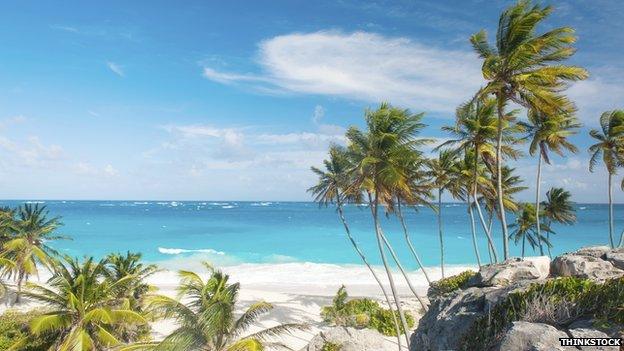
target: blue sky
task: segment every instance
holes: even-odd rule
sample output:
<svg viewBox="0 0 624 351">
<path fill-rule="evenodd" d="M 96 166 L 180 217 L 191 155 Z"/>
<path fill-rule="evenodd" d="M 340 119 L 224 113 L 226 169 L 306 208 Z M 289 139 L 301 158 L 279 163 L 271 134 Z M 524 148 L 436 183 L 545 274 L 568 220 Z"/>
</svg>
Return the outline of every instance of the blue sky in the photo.
<svg viewBox="0 0 624 351">
<path fill-rule="evenodd" d="M 483 27 L 492 32 L 507 1 L 372 1 L 337 1 L 188 1 L 180 2 L 150 1 L 66 2 L 40 1 L 4 2 L 0 8 L 0 198 L 127 199 L 309 200 L 305 191 L 315 180 L 308 167 L 320 163 L 330 142 L 343 142 L 342 134 L 349 125 L 361 125 L 363 110 L 385 100 L 426 114 L 424 136 L 444 140 L 439 127 L 452 122 L 454 108 L 472 95 L 482 82 L 479 63 L 466 38 Z M 591 78 L 570 88 L 569 95 L 579 104 L 579 116 L 585 126 L 574 139 L 582 152 L 564 159 L 558 158 L 544 170 L 544 187 L 563 186 L 571 190 L 578 202 L 603 202 L 606 198 L 606 177 L 602 169 L 591 175 L 587 170 L 588 133 L 604 110 L 624 108 L 624 22 L 624 4 L 618 1 L 565 1 L 553 3 L 556 10 L 542 29 L 568 24 L 579 31 L 578 52 L 570 62 L 590 69 Z M 513 164 L 529 184 L 534 184 L 535 159 L 525 158 Z M 520 197 L 530 199 L 533 195 L 528 191 Z M 618 188 L 615 199 L 624 199 Z"/>
</svg>

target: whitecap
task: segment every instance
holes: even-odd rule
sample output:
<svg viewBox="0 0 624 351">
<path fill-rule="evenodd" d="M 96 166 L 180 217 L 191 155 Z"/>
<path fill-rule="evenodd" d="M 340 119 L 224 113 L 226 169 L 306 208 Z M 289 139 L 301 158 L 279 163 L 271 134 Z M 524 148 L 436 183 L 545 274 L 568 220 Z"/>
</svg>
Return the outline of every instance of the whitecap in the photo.
<svg viewBox="0 0 624 351">
<path fill-rule="evenodd" d="M 212 249 L 192 249 L 172 248 L 168 248 L 158 247 L 158 251 L 163 254 L 175 255 L 185 253 L 207 253 L 221 255 L 225 255 L 225 253 L 221 251 L 217 251 Z"/>
<path fill-rule="evenodd" d="M 236 206 L 228 205 L 226 206 L 222 206 L 223 209 L 230 209 L 235 207 Z"/>
<path fill-rule="evenodd" d="M 585 210 L 586 208 L 584 205 L 583 207 L 579 207 L 580 210 Z"/>
</svg>

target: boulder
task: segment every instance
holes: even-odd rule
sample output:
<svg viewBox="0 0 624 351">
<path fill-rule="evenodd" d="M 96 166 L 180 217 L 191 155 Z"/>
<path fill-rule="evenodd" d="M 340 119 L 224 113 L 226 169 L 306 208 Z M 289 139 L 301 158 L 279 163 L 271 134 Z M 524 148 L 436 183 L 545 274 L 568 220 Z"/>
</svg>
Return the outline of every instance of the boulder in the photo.
<svg viewBox="0 0 624 351">
<path fill-rule="evenodd" d="M 555 258 L 551 264 L 551 273 L 555 276 L 571 276 L 599 281 L 603 281 L 612 278 L 616 278 L 624 275 L 624 271 L 614 267 L 612 263 L 602 259 L 593 255 L 588 255 L 580 254 L 579 251 L 569 254 L 565 254 Z"/>
<path fill-rule="evenodd" d="M 620 269 L 624 270 L 624 248 L 618 248 L 605 253 L 604 258 L 607 261 L 617 268 Z"/>
<path fill-rule="evenodd" d="M 569 332 L 570 335 L 575 338 L 608 338 L 609 336 L 605 333 L 601 331 L 591 328 L 576 328 L 574 329 L 570 329 Z M 607 346 L 596 346 L 590 347 L 586 346 L 581 348 L 582 350 L 595 351 L 605 351 L 612 350 L 614 351 L 619 350 L 619 347 Z"/>
<path fill-rule="evenodd" d="M 589 256 L 599 258 L 603 258 L 604 255 L 612 249 L 608 246 L 592 246 L 583 248 L 571 253 L 572 254 L 576 255 Z"/>
<path fill-rule="evenodd" d="M 528 280 L 543 279 L 547 278 L 550 272 L 550 259 L 546 256 L 540 256 L 538 257 L 528 257 L 523 260 L 518 258 L 507 260 L 501 263 L 488 265 L 482 267 L 471 283 L 477 286 L 501 286 L 509 285 L 522 280 Z"/>
<path fill-rule="evenodd" d="M 519 321 L 512 324 L 511 328 L 507 331 L 498 345 L 493 349 L 500 351 L 540 351 L 567 350 L 559 344 L 559 338 L 564 338 L 569 336 L 564 332 L 559 330 L 554 327 L 547 324 L 525 322 Z"/>
<path fill-rule="evenodd" d="M 395 351 L 397 347 L 395 338 L 393 342 L 387 339 L 381 334 L 376 331 L 369 329 L 357 329 L 349 327 L 334 327 L 321 332 L 312 338 L 307 346 L 300 351 L 322 351 L 325 344 L 330 343 L 340 346 L 340 351 Z"/>
</svg>

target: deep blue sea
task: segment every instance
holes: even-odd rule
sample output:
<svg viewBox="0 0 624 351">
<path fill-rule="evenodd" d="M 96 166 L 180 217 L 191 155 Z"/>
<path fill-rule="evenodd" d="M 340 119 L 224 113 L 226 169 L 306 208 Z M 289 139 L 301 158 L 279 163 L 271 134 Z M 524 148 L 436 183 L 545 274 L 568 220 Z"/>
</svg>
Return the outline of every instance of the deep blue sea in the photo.
<svg viewBox="0 0 624 351">
<path fill-rule="evenodd" d="M 139 251 L 147 261 L 162 261 L 202 253 L 218 264 L 304 262 L 345 264 L 360 263 L 345 236 L 343 228 L 334 208 L 319 208 L 317 204 L 306 202 L 272 202 L 110 201 L 43 201 L 52 215 L 61 216 L 64 224 L 59 233 L 73 238 L 50 244 L 62 252 L 74 256 L 92 255 L 99 257 L 111 252 Z M 557 234 L 552 237 L 555 253 L 572 250 L 585 245 L 602 245 L 608 243 L 607 204 L 577 204 L 578 223 L 573 226 L 553 226 Z M 475 264 L 466 205 L 449 203 L 443 205 L 444 232 L 446 249 L 446 261 L 450 264 Z M 415 245 L 427 266 L 436 266 L 439 261 L 438 227 L 435 213 L 426 207 L 417 211 L 406 211 L 407 222 Z M 380 264 L 370 213 L 367 207 L 349 205 L 346 209 L 346 216 L 360 245 L 374 263 Z M 413 261 L 405 246 L 400 223 L 393 217 L 383 219 L 383 227 L 400 256 L 411 265 Z M 624 205 L 615 205 L 617 239 L 624 225 Z M 483 260 L 487 260 L 485 237 L 480 229 L 478 234 Z M 499 225 L 495 222 L 495 238 L 500 250 L 501 242 Z M 0 205 L 17 206 L 26 201 L 0 201 Z M 512 253 L 519 254 L 521 248 L 512 242 Z M 514 220 L 511 215 L 507 218 L 510 223 Z"/>
</svg>

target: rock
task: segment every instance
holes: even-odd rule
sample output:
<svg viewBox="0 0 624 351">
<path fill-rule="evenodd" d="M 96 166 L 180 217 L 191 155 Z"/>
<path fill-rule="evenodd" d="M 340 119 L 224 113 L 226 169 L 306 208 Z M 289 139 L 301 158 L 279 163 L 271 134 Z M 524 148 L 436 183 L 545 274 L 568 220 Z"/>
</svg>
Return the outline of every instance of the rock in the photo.
<svg viewBox="0 0 624 351">
<path fill-rule="evenodd" d="M 590 246 L 592 247 L 588 247 L 582 248 L 570 254 L 588 256 L 599 258 L 603 258 L 604 255 L 612 249 L 608 246 Z"/>
<path fill-rule="evenodd" d="M 357 329 L 349 327 L 333 327 L 314 336 L 306 347 L 300 351 L 321 351 L 327 341 L 340 346 L 340 351 L 396 351 L 396 343 L 385 339 L 383 335 L 371 329 Z"/>
<path fill-rule="evenodd" d="M 508 285 L 521 280 L 526 280 L 545 279 L 550 274 L 550 259 L 546 256 L 540 256 L 538 257 L 528 257 L 523 260 L 518 258 L 508 260 L 498 264 L 494 264 L 483 266 L 475 277 L 472 283 L 478 286 L 491 286 Z"/>
<path fill-rule="evenodd" d="M 624 248 L 617 248 L 619 249 L 615 249 L 608 251 L 610 252 L 605 253 L 604 258 L 607 261 L 617 268 L 624 270 Z"/>
<path fill-rule="evenodd" d="M 608 338 L 609 336 L 605 333 L 601 331 L 591 328 L 577 328 L 573 329 L 570 329 L 569 332 L 572 337 L 579 338 Z M 612 350 L 614 351 L 619 350 L 619 347 L 597 346 L 590 347 L 584 346 L 586 347 L 582 347 L 582 350 L 599 351 L 605 351 Z"/>
<path fill-rule="evenodd" d="M 616 278 L 624 275 L 624 270 L 621 270 L 614 267 L 612 263 L 591 255 L 585 255 L 578 253 L 583 250 L 581 250 L 570 254 L 565 254 L 555 258 L 551 264 L 551 273 L 555 276 L 570 276 L 601 281 L 612 278 Z"/>
<path fill-rule="evenodd" d="M 567 350 L 559 344 L 559 338 L 565 338 L 569 336 L 565 333 L 548 324 L 524 322 L 514 322 L 510 329 L 506 333 L 495 349 L 499 351 L 538 351 Z"/>
</svg>

